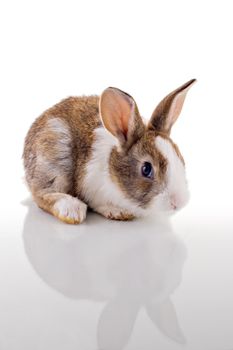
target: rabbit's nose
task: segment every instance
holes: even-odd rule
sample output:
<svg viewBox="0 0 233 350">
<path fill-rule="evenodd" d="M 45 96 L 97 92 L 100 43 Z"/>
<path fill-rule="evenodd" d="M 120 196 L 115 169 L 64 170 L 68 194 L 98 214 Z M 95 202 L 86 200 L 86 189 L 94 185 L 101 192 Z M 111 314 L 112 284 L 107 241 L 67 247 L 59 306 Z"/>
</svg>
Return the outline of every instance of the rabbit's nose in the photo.
<svg viewBox="0 0 233 350">
<path fill-rule="evenodd" d="M 176 210 L 178 206 L 177 203 L 177 199 L 175 195 L 171 195 L 170 198 L 170 204 L 172 209 L 175 210 Z"/>
</svg>

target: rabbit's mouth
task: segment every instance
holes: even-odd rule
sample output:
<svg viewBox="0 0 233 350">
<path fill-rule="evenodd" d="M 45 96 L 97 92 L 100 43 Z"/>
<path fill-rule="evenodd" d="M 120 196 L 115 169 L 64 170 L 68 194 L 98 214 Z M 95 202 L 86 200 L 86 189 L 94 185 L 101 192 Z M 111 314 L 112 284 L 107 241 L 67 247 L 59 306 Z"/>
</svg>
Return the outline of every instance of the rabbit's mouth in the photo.
<svg viewBox="0 0 233 350">
<path fill-rule="evenodd" d="M 165 212 L 168 214 L 173 214 L 180 210 L 181 209 L 188 203 L 189 199 L 189 193 L 187 189 L 183 192 L 178 194 L 171 194 L 166 190 L 154 198 L 153 207 L 154 208 L 156 209 L 156 211 Z"/>
</svg>

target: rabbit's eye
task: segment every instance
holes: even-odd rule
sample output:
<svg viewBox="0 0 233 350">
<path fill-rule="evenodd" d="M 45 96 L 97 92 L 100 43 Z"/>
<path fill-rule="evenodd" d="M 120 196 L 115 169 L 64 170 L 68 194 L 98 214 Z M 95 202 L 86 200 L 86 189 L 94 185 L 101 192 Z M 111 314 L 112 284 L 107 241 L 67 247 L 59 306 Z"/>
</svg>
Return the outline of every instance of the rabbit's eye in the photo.
<svg viewBox="0 0 233 350">
<path fill-rule="evenodd" d="M 141 170 L 141 172 L 144 177 L 148 178 L 152 178 L 153 176 L 153 168 L 151 164 L 152 163 L 146 162 L 142 165 Z"/>
</svg>

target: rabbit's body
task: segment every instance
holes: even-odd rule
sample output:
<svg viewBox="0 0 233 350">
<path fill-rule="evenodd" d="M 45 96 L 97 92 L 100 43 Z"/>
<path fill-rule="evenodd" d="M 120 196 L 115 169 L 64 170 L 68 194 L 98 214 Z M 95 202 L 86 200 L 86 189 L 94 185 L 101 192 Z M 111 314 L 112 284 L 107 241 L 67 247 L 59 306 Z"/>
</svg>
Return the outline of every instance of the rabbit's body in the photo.
<svg viewBox="0 0 233 350">
<path fill-rule="evenodd" d="M 72 97 L 64 100 L 48 110 L 34 122 L 25 140 L 24 156 L 27 182 L 34 197 L 41 208 L 50 211 L 51 205 L 55 204 L 60 198 L 61 211 L 64 204 L 64 211 L 69 202 L 73 208 L 73 219 L 68 220 L 72 223 L 75 219 L 77 211 L 86 210 L 85 206 L 75 198 L 78 198 L 97 211 L 113 217 L 118 206 L 121 210 L 116 213 L 124 219 L 130 219 L 132 215 L 125 213 L 120 214 L 121 211 L 131 206 L 133 210 L 139 213 L 144 211 L 125 199 L 114 182 L 110 180 L 107 168 L 108 164 L 108 159 L 112 149 L 117 143 L 114 137 L 104 129 L 99 114 L 99 96 L 89 96 L 87 97 Z M 63 193 L 71 195 L 73 197 L 63 197 Z"/>
<path fill-rule="evenodd" d="M 177 148 L 169 138 L 170 125 L 166 133 L 164 121 L 157 118 L 158 125 L 154 129 L 152 120 L 148 126 L 143 123 L 134 100 L 128 95 L 117 89 L 109 88 L 102 94 L 101 99 L 97 96 L 67 98 L 48 110 L 37 119 L 31 127 L 25 140 L 24 161 L 27 183 L 38 206 L 64 221 L 70 223 L 78 223 L 83 221 L 86 216 L 87 206 L 107 217 L 113 219 L 126 220 L 145 214 L 160 195 L 164 203 L 163 189 L 174 181 L 168 173 L 173 169 L 178 175 L 178 186 L 182 181 L 181 188 L 184 195 L 186 182 L 184 175 L 182 158 Z M 144 163 L 143 171 L 148 170 L 148 164 L 153 164 L 153 174 L 149 176 L 141 172 Z M 171 164 L 167 161 L 167 157 L 171 157 Z"/>
</svg>

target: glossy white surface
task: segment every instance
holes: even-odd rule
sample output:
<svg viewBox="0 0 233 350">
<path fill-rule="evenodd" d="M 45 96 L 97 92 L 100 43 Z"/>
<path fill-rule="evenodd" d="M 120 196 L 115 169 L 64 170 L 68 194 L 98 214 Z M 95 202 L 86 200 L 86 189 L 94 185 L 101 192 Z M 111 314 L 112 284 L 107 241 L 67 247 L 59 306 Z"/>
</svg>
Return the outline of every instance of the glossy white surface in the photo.
<svg viewBox="0 0 233 350">
<path fill-rule="evenodd" d="M 1 279 L 0 300 L 0 349 L 8 350 L 19 349 L 29 350 L 97 349 L 171 349 L 231 349 L 233 342 L 232 324 L 233 319 L 232 240 L 232 222 L 222 222 L 215 218 L 210 222 L 191 218 L 187 209 L 172 218 L 172 224 L 165 218 L 152 217 L 132 222 L 117 222 L 109 221 L 91 212 L 85 224 L 78 226 L 70 226 L 59 222 L 51 216 L 41 211 L 29 199 L 23 209 L 19 203 L 18 209 L 22 215 L 20 220 L 11 220 L 5 230 L 0 236 L 0 275 Z"/>
<path fill-rule="evenodd" d="M 0 16 L 1 49 L 0 82 L 1 87 L 0 140 L 1 179 L 0 206 L 0 350 L 180 350 L 233 350 L 233 164 L 232 71 L 233 53 L 231 45 L 233 32 L 231 2 L 167 1 L 128 2 L 123 0 L 113 1 L 18 1 L 10 0 L 1 3 Z M 187 206 L 169 220 L 155 216 L 127 223 L 113 222 L 91 213 L 83 225 L 71 226 L 61 223 L 36 207 L 28 198 L 29 194 L 21 178 L 23 174 L 21 158 L 24 137 L 32 121 L 44 110 L 68 95 L 99 93 L 108 86 L 116 86 L 133 95 L 143 116 L 148 119 L 157 103 L 169 92 L 191 78 L 197 78 L 198 82 L 189 92 L 180 118 L 172 131 L 172 136 L 186 160 L 191 199 Z"/>
</svg>

